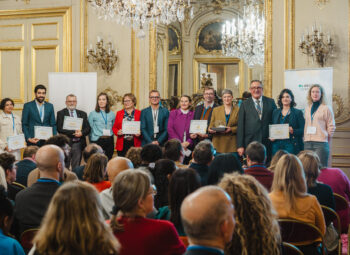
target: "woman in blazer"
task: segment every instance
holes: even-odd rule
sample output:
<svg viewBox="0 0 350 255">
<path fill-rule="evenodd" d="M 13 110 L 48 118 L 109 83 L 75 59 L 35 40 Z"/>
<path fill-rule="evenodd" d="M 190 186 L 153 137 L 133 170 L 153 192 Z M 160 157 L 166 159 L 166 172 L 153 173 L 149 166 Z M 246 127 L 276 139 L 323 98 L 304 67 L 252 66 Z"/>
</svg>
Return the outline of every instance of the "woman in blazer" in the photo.
<svg viewBox="0 0 350 255">
<path fill-rule="evenodd" d="M 278 102 L 279 108 L 274 110 L 272 116 L 272 124 L 289 124 L 289 132 L 290 138 L 282 140 L 275 140 L 271 139 L 273 143 L 272 144 L 272 156 L 279 150 L 285 150 L 290 153 L 297 154 L 302 151 L 304 146 L 303 141 L 304 128 L 305 122 L 302 111 L 294 108 L 296 104 L 294 100 L 294 96 L 291 90 L 287 89 L 283 89 L 280 94 L 278 98 Z"/>
<path fill-rule="evenodd" d="M 123 134 L 122 130 L 122 126 L 124 121 L 140 121 L 141 111 L 134 108 L 136 107 L 137 101 L 135 96 L 131 93 L 126 93 L 123 97 L 122 101 L 124 106 L 124 109 L 117 112 L 116 115 L 115 122 L 113 126 L 113 133 L 117 136 L 116 149 L 119 156 L 125 157 L 126 154 L 130 147 L 141 147 L 141 140 L 140 135 L 142 134 L 137 134 L 133 135 Z"/>
<path fill-rule="evenodd" d="M 209 127 L 208 131 L 213 135 L 212 141 L 213 145 L 217 152 L 222 153 L 236 152 L 237 148 L 236 143 L 236 137 L 238 121 L 238 114 L 239 108 L 235 105 L 233 105 L 233 95 L 232 91 L 228 89 L 223 89 L 222 95 L 223 105 L 215 108 L 213 110 Z M 225 131 L 221 132 L 217 132 L 211 128 L 223 126 L 225 127 Z"/>
</svg>

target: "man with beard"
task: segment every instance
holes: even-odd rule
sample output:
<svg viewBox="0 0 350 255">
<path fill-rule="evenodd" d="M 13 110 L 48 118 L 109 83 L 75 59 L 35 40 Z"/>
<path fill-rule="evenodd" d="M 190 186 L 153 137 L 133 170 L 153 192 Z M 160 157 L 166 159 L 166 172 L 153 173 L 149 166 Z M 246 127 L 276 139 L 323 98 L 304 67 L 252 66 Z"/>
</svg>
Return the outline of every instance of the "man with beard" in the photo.
<svg viewBox="0 0 350 255">
<path fill-rule="evenodd" d="M 86 146 L 86 137 L 90 132 L 90 126 L 87 118 L 87 114 L 83 111 L 78 110 L 76 109 L 77 103 L 77 98 L 74 94 L 69 94 L 66 98 L 66 105 L 67 107 L 57 112 L 57 129 L 59 133 L 68 136 L 70 143 L 71 150 L 70 152 L 69 159 L 66 166 L 68 168 L 74 169 L 80 165 L 81 158 L 82 152 Z M 76 118 L 81 118 L 83 120 L 81 129 L 77 130 L 71 130 L 63 129 L 65 116 Z"/>
<path fill-rule="evenodd" d="M 56 124 L 54 112 L 54 108 L 52 104 L 44 101 L 46 96 L 46 87 L 40 84 L 36 86 L 34 90 L 35 96 L 35 100 L 29 102 L 24 104 L 22 115 L 22 129 L 28 146 L 33 145 L 42 146 L 46 142 L 35 137 L 35 133 L 34 131 L 36 126 L 41 126 L 52 127 L 52 134 L 55 135 L 57 134 Z"/>
</svg>

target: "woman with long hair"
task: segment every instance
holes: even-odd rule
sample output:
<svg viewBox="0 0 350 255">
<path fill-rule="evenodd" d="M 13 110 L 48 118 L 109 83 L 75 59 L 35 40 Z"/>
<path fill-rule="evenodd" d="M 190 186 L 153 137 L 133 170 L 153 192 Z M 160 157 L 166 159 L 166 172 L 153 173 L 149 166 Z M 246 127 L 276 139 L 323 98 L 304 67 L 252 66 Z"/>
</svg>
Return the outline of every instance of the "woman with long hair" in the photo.
<svg viewBox="0 0 350 255">
<path fill-rule="evenodd" d="M 39 231 L 33 240 L 34 246 L 30 254 L 43 254 L 58 255 L 60 254 L 103 255 L 107 254 L 112 255 L 117 255 L 120 245 L 113 235 L 109 227 L 105 224 L 101 209 L 101 205 L 98 194 L 94 187 L 90 184 L 79 181 L 72 182 L 67 182 L 58 189 L 53 197 L 43 220 Z"/>
<path fill-rule="evenodd" d="M 146 218 L 146 215 L 153 211 L 154 203 L 154 198 L 155 192 L 154 188 L 151 184 L 149 175 L 142 171 L 134 170 L 126 170 L 118 174 L 113 184 L 113 197 L 115 204 L 112 214 L 111 222 L 111 226 L 122 247 L 120 255 L 127 255 L 142 254 L 146 255 L 157 254 L 184 254 L 185 248 L 179 237 L 173 224 L 167 221 L 150 219 Z"/>
<path fill-rule="evenodd" d="M 284 150 L 278 150 L 274 155 L 271 160 L 270 165 L 268 168 L 271 172 L 274 172 L 274 170 L 279 160 L 283 155 L 288 154 L 288 152 Z"/>
<path fill-rule="evenodd" d="M 110 181 L 106 181 L 105 179 L 106 175 L 106 168 L 108 161 L 107 157 L 104 154 L 98 153 L 91 155 L 86 165 L 84 171 L 83 179 L 91 184 L 100 192 L 110 187 L 111 185 Z"/>
<path fill-rule="evenodd" d="M 218 185 L 226 191 L 230 196 L 236 212 L 234 214 L 236 223 L 233 235 L 232 240 L 227 246 L 225 254 L 250 255 L 280 255 L 281 239 L 280 232 L 277 220 L 277 216 L 273 209 L 266 190 L 254 177 L 247 175 L 241 175 L 237 173 L 225 174 Z"/>
</svg>

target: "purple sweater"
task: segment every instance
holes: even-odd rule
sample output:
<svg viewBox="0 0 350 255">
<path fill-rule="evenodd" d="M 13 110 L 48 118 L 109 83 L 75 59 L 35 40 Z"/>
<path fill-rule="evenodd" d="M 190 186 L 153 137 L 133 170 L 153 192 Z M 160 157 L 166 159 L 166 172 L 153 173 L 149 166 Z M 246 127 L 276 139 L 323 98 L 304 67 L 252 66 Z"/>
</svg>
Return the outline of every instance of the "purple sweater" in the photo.
<svg viewBox="0 0 350 255">
<path fill-rule="evenodd" d="M 191 120 L 192 120 L 194 116 L 194 112 L 190 110 L 187 114 L 183 114 L 180 109 L 176 109 L 176 110 L 171 111 L 169 116 L 168 123 L 168 140 L 176 138 L 176 139 L 180 140 L 181 144 L 183 141 L 184 133 L 186 130 L 186 141 L 190 143 L 191 146 L 193 143 L 189 133 L 190 126 Z"/>
</svg>

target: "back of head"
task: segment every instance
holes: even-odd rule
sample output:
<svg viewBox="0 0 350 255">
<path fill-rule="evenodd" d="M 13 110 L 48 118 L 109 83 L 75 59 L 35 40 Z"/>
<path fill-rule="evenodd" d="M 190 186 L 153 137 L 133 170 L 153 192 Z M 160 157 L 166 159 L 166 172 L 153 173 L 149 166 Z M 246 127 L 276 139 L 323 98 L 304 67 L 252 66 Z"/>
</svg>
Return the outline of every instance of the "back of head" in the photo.
<svg viewBox="0 0 350 255">
<path fill-rule="evenodd" d="M 131 147 L 127 152 L 125 156 L 132 161 L 134 168 L 138 168 L 142 163 L 141 154 L 142 148 L 140 147 Z"/>
<path fill-rule="evenodd" d="M 320 173 L 321 165 L 320 159 L 319 158 L 317 154 L 313 151 L 303 151 L 298 154 L 298 157 L 302 163 L 308 187 L 312 187 L 316 185 L 316 181 Z"/>
<path fill-rule="evenodd" d="M 30 158 L 34 155 L 35 155 L 39 148 L 38 146 L 29 146 L 25 148 L 23 152 L 23 158 L 25 158 L 30 157 Z"/>
<path fill-rule="evenodd" d="M 98 145 L 94 143 L 90 143 L 90 144 L 86 146 L 84 150 L 82 156 L 83 154 L 83 158 L 86 163 L 91 156 L 92 155 L 96 153 L 103 153 L 103 152 L 102 148 Z"/>
<path fill-rule="evenodd" d="M 38 150 L 36 154 L 36 160 L 39 171 L 48 172 L 56 172 L 57 170 L 57 163 L 61 163 L 62 171 L 64 167 L 64 155 L 62 149 L 55 145 L 50 144 L 52 145 L 45 145 Z"/>
<path fill-rule="evenodd" d="M 110 160 L 107 165 L 107 171 L 108 177 L 111 182 L 113 182 L 116 176 L 122 171 L 133 168 L 133 166 L 132 162 L 128 159 L 124 157 L 118 157 L 115 157 Z"/>
<path fill-rule="evenodd" d="M 248 145 L 245 154 L 246 152 L 247 157 L 253 162 L 261 163 L 264 164 L 266 159 L 266 149 L 264 145 L 258 142 L 254 141 L 255 142 L 252 142 Z"/>
<path fill-rule="evenodd" d="M 7 235 L 9 230 L 10 230 L 10 224 L 8 224 L 8 221 L 11 221 L 14 211 L 12 204 L 8 198 L 7 199 L 6 191 L 4 186 L 0 185 L 0 229 L 4 231 L 2 232 L 6 235 Z M 4 221 L 8 220 L 7 221 L 7 222 Z"/>
<path fill-rule="evenodd" d="M 277 216 L 274 211 L 266 190 L 254 177 L 247 175 L 241 175 L 237 173 L 225 174 L 218 186 L 223 189 L 229 194 L 235 209 L 235 216 L 236 224 L 232 240 L 228 246 L 227 245 L 228 254 L 259 254 L 264 255 L 279 254 L 279 246 L 281 241 L 279 228 L 277 220 Z"/>
<path fill-rule="evenodd" d="M 40 229 L 34 240 L 37 251 L 41 254 L 93 254 L 98 251 L 102 254 L 118 254 L 119 245 L 117 241 L 114 237 L 110 229 L 105 225 L 101 210 L 101 204 L 96 189 L 91 185 L 87 183 L 79 181 L 73 181 L 64 184 L 58 189 L 52 199 L 44 218 Z"/>
<path fill-rule="evenodd" d="M 272 158 L 270 163 L 269 170 L 273 172 L 275 168 L 277 163 L 279 160 L 283 155 L 288 154 L 288 152 L 284 150 L 278 150 Z"/>
<path fill-rule="evenodd" d="M 141 155 L 142 163 L 145 164 L 153 163 L 162 158 L 162 151 L 161 147 L 155 144 L 148 144 L 144 146 L 141 151 Z"/>
<path fill-rule="evenodd" d="M 171 139 L 164 144 L 164 157 L 168 159 L 170 159 L 174 161 L 179 161 L 181 157 L 182 147 L 181 142 L 177 139 Z"/>
<path fill-rule="evenodd" d="M 106 173 L 106 168 L 108 160 L 108 159 L 104 154 L 96 153 L 91 156 L 88 161 L 86 167 L 85 165 L 83 179 L 91 183 L 97 183 L 103 181 Z"/>
<path fill-rule="evenodd" d="M 214 185 L 218 183 L 225 173 L 229 173 L 236 172 L 243 173 L 243 170 L 241 164 L 236 156 L 232 153 L 224 153 L 216 156 L 209 166 L 209 170 L 208 183 L 210 185 Z"/>
<path fill-rule="evenodd" d="M 212 161 L 214 148 L 213 147 L 212 143 L 208 140 L 204 140 L 197 144 L 197 145 L 194 150 L 193 155 L 193 157 L 196 163 L 205 165 L 210 163 Z"/>
<path fill-rule="evenodd" d="M 51 144 L 56 145 L 61 148 L 63 149 L 66 145 L 69 145 L 69 139 L 66 135 L 62 134 L 61 134 L 50 137 L 47 141 L 46 139 L 45 145 L 49 145 Z"/>
<path fill-rule="evenodd" d="M 15 156 L 9 153 L 5 152 L 0 154 L 0 165 L 3 169 L 4 171 L 8 170 L 12 170 L 14 162 L 16 161 Z"/>
</svg>

